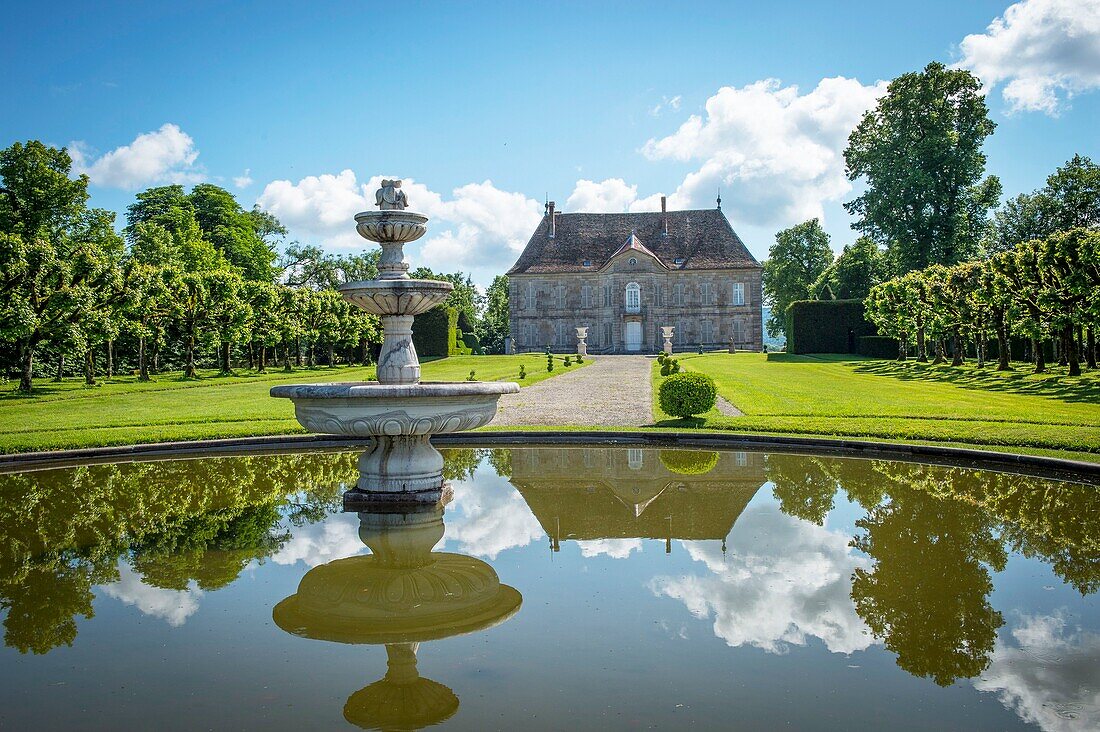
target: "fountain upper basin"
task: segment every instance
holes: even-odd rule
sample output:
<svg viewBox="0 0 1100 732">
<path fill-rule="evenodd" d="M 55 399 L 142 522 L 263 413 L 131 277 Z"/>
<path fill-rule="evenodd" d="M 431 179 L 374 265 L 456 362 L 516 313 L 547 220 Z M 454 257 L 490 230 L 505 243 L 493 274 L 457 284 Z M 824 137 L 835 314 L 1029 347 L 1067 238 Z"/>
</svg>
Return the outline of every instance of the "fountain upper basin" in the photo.
<svg viewBox="0 0 1100 732">
<path fill-rule="evenodd" d="M 407 243 L 417 240 L 426 233 L 427 216 L 407 210 L 381 210 L 361 212 L 355 215 L 358 233 L 368 240 L 381 243 Z"/>
<path fill-rule="evenodd" d="M 418 315 L 445 301 L 453 289 L 453 285 L 448 282 L 432 280 L 404 279 L 387 279 L 352 282 L 339 286 L 338 290 L 344 298 L 364 311 L 381 316 L 393 315 L 410 316 Z"/>
<path fill-rule="evenodd" d="M 273 387 L 270 392 L 272 397 L 288 398 L 294 401 L 296 417 L 302 426 L 313 432 L 361 437 L 441 434 L 474 429 L 488 424 L 496 413 L 497 401 L 502 394 L 518 393 L 520 387 L 514 382 L 442 382 L 411 384 L 382 384 L 375 382 L 349 382 L 330 384 L 282 385 Z"/>
</svg>

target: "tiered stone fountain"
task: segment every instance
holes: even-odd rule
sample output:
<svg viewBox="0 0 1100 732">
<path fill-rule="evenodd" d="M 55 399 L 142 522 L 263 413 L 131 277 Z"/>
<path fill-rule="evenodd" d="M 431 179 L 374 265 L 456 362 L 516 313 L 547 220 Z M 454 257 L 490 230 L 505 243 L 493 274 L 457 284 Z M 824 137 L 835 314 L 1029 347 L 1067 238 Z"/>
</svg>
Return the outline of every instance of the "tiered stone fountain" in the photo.
<svg viewBox="0 0 1100 732">
<path fill-rule="evenodd" d="M 412 338 L 413 317 L 445 301 L 454 286 L 447 282 L 409 279 L 402 246 L 420 238 L 426 231 L 427 216 L 405 210 L 407 199 L 400 187 L 402 181 L 385 180 L 375 197 L 380 210 L 356 214 L 357 233 L 383 247 L 376 280 L 347 283 L 339 288 L 343 297 L 360 308 L 381 318 L 384 336 L 377 367 L 378 382 L 361 382 L 275 386 L 270 396 L 292 399 L 298 421 L 310 432 L 372 438 L 372 447 L 359 458 L 359 486 L 345 494 L 346 503 L 433 503 L 440 500 L 443 489 L 443 458 L 430 442 L 431 435 L 469 430 L 488 424 L 494 417 L 500 395 L 520 391 L 516 382 L 454 382 L 420 383 L 420 366 Z"/>
</svg>

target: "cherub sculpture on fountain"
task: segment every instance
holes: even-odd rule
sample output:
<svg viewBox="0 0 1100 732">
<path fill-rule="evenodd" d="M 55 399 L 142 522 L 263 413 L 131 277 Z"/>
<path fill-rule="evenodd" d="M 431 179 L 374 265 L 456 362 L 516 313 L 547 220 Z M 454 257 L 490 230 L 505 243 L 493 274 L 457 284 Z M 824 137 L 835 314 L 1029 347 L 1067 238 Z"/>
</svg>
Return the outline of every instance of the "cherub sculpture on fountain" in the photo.
<svg viewBox="0 0 1100 732">
<path fill-rule="evenodd" d="M 380 210 L 404 210 L 408 205 L 407 195 L 400 189 L 402 184 L 402 180 L 395 180 L 387 179 L 381 181 L 381 187 L 376 192 L 376 204 Z"/>
</svg>

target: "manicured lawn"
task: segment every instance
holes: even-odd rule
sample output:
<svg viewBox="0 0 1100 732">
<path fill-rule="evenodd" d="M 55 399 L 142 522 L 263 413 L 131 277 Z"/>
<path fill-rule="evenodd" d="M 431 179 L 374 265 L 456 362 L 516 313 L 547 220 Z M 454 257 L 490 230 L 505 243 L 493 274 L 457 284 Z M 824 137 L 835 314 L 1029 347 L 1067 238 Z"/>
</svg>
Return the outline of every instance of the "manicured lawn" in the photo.
<svg viewBox="0 0 1100 732">
<path fill-rule="evenodd" d="M 58 384 L 42 378 L 39 392 L 29 396 L 14 393 L 12 383 L 0 393 L 0 452 L 12 452 L 168 441 L 204 439 L 304 432 L 293 417 L 293 405 L 289 400 L 269 398 L 268 391 L 275 383 L 373 380 L 374 367 L 323 367 L 286 373 L 274 369 L 263 375 L 245 371 L 235 376 L 218 376 L 210 371 L 197 380 L 184 380 L 179 373 L 161 374 L 155 381 L 142 383 L 130 376 L 101 380 L 101 386 L 85 387 L 82 379 L 68 379 Z M 423 362 L 422 377 L 424 381 L 463 381 L 473 369 L 478 381 L 512 380 L 525 386 L 569 371 L 559 361 L 553 373 L 547 373 L 545 356 L 537 353 L 512 356 L 461 356 Z M 521 363 L 527 369 L 527 377 L 521 381 L 517 378 Z"/>
<path fill-rule="evenodd" d="M 692 426 L 752 432 L 792 433 L 960 443 L 1100 453 L 1100 373 L 1090 372 L 1073 379 L 1057 368 L 1044 375 L 1032 375 L 1028 364 L 1015 364 L 1014 372 L 995 372 L 992 365 L 979 370 L 973 364 L 957 367 L 865 359 L 848 356 L 798 356 L 783 354 L 719 354 L 678 356 L 682 368 L 704 372 L 714 378 L 720 394 L 746 414 L 742 417 L 725 417 L 714 411 L 689 422 L 672 419 L 660 412 L 655 402 L 655 415 L 662 426 Z M 661 378 L 654 369 L 655 394 Z"/>
</svg>

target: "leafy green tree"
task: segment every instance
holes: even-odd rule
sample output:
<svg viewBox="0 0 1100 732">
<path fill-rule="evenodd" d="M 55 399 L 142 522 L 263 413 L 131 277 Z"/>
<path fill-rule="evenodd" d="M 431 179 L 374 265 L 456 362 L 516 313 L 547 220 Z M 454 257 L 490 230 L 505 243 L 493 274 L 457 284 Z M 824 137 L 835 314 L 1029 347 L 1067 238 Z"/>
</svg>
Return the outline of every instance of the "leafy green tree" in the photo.
<svg viewBox="0 0 1100 732">
<path fill-rule="evenodd" d="M 762 284 L 764 296 L 771 304 L 771 315 L 767 324 L 768 332 L 774 337 L 786 332 L 786 308 L 795 301 L 812 299 L 811 287 L 833 261 L 833 254 L 829 244 L 829 237 L 816 218 L 776 233 L 776 242 L 769 251 L 769 257 L 764 263 Z"/>
<path fill-rule="evenodd" d="M 984 238 L 986 213 L 996 204 L 1001 188 L 995 177 L 982 180 L 986 160 L 981 147 L 996 125 L 990 120 L 979 80 L 966 70 L 955 70 L 933 61 L 922 72 L 907 73 L 892 81 L 875 108 L 867 112 L 850 136 L 845 155 L 849 179 L 865 179 L 865 192 L 844 206 L 857 220 L 853 227 L 890 249 L 899 274 L 935 263 L 954 264 L 972 258 Z"/>
<path fill-rule="evenodd" d="M 222 374 L 232 373 L 232 346 L 243 339 L 249 331 L 252 312 L 248 302 L 243 280 L 236 271 L 218 270 L 206 274 L 205 282 L 208 310 L 207 318 L 213 335 L 217 339 L 219 346 L 219 367 Z"/>
<path fill-rule="evenodd" d="M 1047 236 L 1054 231 L 1052 217 L 1053 201 L 1043 192 L 1039 191 L 1031 194 L 1021 194 L 1004 202 L 995 214 L 992 226 L 985 244 L 985 253 L 990 256 L 1001 252 L 1013 250 L 1020 243 Z"/>
<path fill-rule="evenodd" d="M 822 273 L 811 288 L 815 292 L 819 293 L 827 286 L 835 298 L 828 299 L 865 299 L 872 288 L 886 279 L 888 274 L 886 259 L 877 244 L 868 237 L 860 237 L 855 243 L 845 246 L 841 254 Z"/>
<path fill-rule="evenodd" d="M 1046 234 L 1078 227 L 1100 227 L 1100 167 L 1085 156 L 1076 155 L 1048 177 L 1043 193 L 1050 203 L 1050 230 Z M 1041 238 L 1039 235 L 1030 238 Z"/>
<path fill-rule="evenodd" d="M 195 185 L 188 197 L 195 211 L 195 217 L 205 236 L 247 280 L 270 281 L 274 273 L 273 267 L 275 260 L 274 241 L 270 242 L 261 237 L 260 231 L 273 238 L 285 231 L 274 217 L 259 211 L 245 211 L 228 191 L 211 184 Z"/>
<path fill-rule="evenodd" d="M 450 282 L 455 287 L 443 304 L 449 307 L 454 307 L 459 313 L 460 319 L 464 318 L 469 328 L 463 328 L 464 332 L 475 332 L 479 319 L 479 315 L 484 305 L 484 298 L 477 290 L 470 276 L 466 273 L 458 272 L 448 274 L 436 273 L 425 267 L 421 267 L 411 272 L 410 276 L 416 279 L 426 279 Z"/>
<path fill-rule="evenodd" d="M 97 305 L 121 296 L 116 287 L 121 246 L 113 227 L 113 213 L 87 209 L 87 176 L 70 178 L 71 159 L 66 151 L 34 142 L 17 143 L 0 152 L 0 339 L 14 343 L 20 362 L 20 391 L 32 391 L 34 358 L 37 347 L 49 339 L 51 331 L 72 341 L 72 331 Z"/>
<path fill-rule="evenodd" d="M 479 324 L 476 333 L 481 344 L 487 353 L 498 354 L 505 352 L 505 343 L 509 335 L 509 289 L 507 275 L 497 275 L 485 293 L 486 310 Z"/>
</svg>

